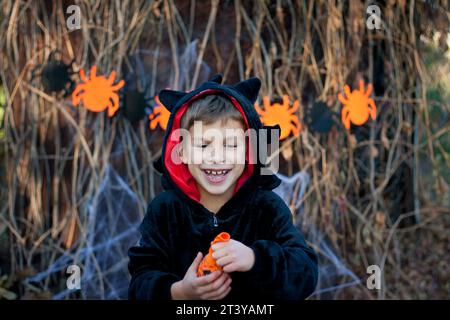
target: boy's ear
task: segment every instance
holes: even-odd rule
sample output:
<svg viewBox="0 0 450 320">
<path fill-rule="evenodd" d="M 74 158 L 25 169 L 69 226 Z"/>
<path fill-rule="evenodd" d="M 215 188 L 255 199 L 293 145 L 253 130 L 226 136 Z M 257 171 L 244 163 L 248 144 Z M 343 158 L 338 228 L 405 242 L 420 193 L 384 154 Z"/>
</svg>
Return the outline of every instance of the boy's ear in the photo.
<svg viewBox="0 0 450 320">
<path fill-rule="evenodd" d="M 234 88 L 246 97 L 254 104 L 256 101 L 261 87 L 261 83 L 260 79 L 256 77 L 253 77 L 246 80 L 240 82 L 235 85 L 234 84 Z"/>
<path fill-rule="evenodd" d="M 183 164 L 188 164 L 187 154 L 184 150 L 183 141 L 176 146 L 177 147 L 176 151 L 177 155 Z"/>
<path fill-rule="evenodd" d="M 220 73 L 219 73 L 215 75 L 208 81 L 213 82 L 215 82 L 219 84 L 222 84 L 223 79 L 223 75 Z"/>
<path fill-rule="evenodd" d="M 184 145 L 182 145 L 186 142 L 182 141 L 185 139 L 183 139 L 173 148 L 172 153 L 172 155 L 174 155 L 178 158 L 177 161 L 180 160 L 181 160 L 182 163 L 187 164 L 186 152 L 184 150 Z"/>
<path fill-rule="evenodd" d="M 173 109 L 177 103 L 181 98 L 187 94 L 186 92 L 171 90 L 164 89 L 159 92 L 158 96 L 160 101 L 169 112 L 172 112 Z"/>
</svg>

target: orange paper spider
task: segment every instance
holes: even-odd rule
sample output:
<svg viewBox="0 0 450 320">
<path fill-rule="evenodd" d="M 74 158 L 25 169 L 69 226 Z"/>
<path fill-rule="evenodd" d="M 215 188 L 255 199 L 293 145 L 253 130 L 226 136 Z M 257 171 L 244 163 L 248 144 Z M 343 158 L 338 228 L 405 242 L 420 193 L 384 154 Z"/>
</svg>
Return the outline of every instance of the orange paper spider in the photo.
<svg viewBox="0 0 450 320">
<path fill-rule="evenodd" d="M 157 106 L 153 108 L 153 112 L 149 115 L 150 124 L 150 129 L 154 130 L 158 124 L 163 130 L 166 130 L 167 124 L 170 116 L 170 112 L 167 109 L 160 101 L 158 96 L 156 96 L 155 99 L 157 103 Z"/>
<path fill-rule="evenodd" d="M 350 127 L 350 123 L 357 125 L 361 125 L 368 121 L 369 115 L 374 121 L 376 118 L 377 109 L 373 99 L 369 98 L 372 91 L 372 84 L 368 84 L 366 92 L 365 89 L 364 81 L 360 80 L 360 86 L 359 90 L 353 90 L 351 93 L 349 86 L 345 84 L 344 88 L 346 99 L 342 94 L 338 93 L 338 99 L 344 106 L 341 113 L 342 122 L 347 129 L 351 128 Z"/>
<path fill-rule="evenodd" d="M 289 99 L 287 95 L 283 95 L 283 104 L 277 103 L 271 104 L 268 95 L 263 98 L 264 111 L 259 107 L 258 103 L 255 104 L 256 112 L 261 116 L 261 120 L 266 126 L 280 125 L 281 131 L 280 136 L 280 140 L 287 138 L 291 133 L 295 136 L 298 136 L 301 129 L 301 125 L 299 121 L 298 117 L 295 113 L 299 106 L 299 101 L 296 99 L 292 107 L 291 107 L 289 103 Z"/>
<path fill-rule="evenodd" d="M 80 70 L 80 76 L 83 82 L 76 87 L 72 94 L 72 100 L 74 105 L 78 105 L 82 99 L 85 107 L 89 110 L 95 112 L 100 112 L 108 108 L 108 116 L 112 117 L 119 108 L 119 96 L 115 91 L 119 90 L 124 84 L 124 80 L 120 80 L 117 84 L 113 85 L 116 75 L 115 71 L 111 72 L 108 78 L 104 76 L 96 76 L 97 67 L 93 66 L 90 71 L 89 79 L 87 78 L 83 69 Z"/>
</svg>

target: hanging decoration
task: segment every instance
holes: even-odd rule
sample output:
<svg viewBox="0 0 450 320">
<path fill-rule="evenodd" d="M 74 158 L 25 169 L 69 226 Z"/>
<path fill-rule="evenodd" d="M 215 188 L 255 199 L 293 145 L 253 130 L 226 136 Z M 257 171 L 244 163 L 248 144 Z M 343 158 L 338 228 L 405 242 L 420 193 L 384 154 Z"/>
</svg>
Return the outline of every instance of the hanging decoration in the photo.
<svg viewBox="0 0 450 320">
<path fill-rule="evenodd" d="M 328 106 L 325 102 L 320 101 L 316 101 L 313 105 L 307 105 L 305 112 L 305 117 L 304 121 L 310 130 L 321 133 L 326 133 L 330 131 L 335 122 L 332 116 L 336 115 Z"/>
<path fill-rule="evenodd" d="M 298 136 L 301 129 L 301 125 L 298 116 L 295 114 L 300 104 L 296 99 L 292 106 L 291 106 L 289 102 L 289 98 L 287 95 L 283 95 L 283 103 L 281 104 L 276 102 L 271 104 L 268 96 L 263 97 L 263 103 L 264 109 L 261 109 L 257 103 L 255 103 L 255 108 L 257 112 L 260 115 L 262 123 L 268 126 L 272 126 L 277 124 L 280 125 L 281 130 L 280 137 L 280 141 L 286 138 L 290 135 Z"/>
<path fill-rule="evenodd" d="M 108 116 L 112 117 L 119 108 L 119 97 L 116 91 L 123 87 L 125 83 L 124 80 L 120 80 L 117 84 L 113 84 L 116 76 L 116 72 L 112 71 L 107 79 L 105 76 L 96 76 L 97 67 L 93 66 L 90 71 L 89 79 L 87 78 L 83 69 L 80 70 L 80 77 L 83 82 L 76 87 L 72 94 L 73 105 L 77 105 L 82 101 L 85 108 L 94 112 L 101 112 L 108 108 Z"/>
<path fill-rule="evenodd" d="M 359 90 L 355 89 L 351 93 L 348 85 L 344 85 L 345 98 L 340 92 L 338 95 L 338 99 L 344 106 L 341 112 L 341 116 L 342 122 L 347 129 L 350 129 L 351 122 L 355 125 L 362 125 L 367 122 L 370 114 L 371 120 L 376 120 L 377 110 L 374 100 L 369 97 L 372 91 L 372 84 L 368 83 L 367 90 L 365 90 L 364 80 L 360 80 L 359 85 Z"/>
<path fill-rule="evenodd" d="M 170 113 L 166 107 L 160 101 L 158 96 L 155 96 L 155 100 L 157 104 L 153 109 L 152 113 L 149 115 L 149 119 L 150 123 L 149 122 L 150 129 L 155 130 L 158 125 L 161 129 L 166 130 L 168 121 L 169 121 Z"/>
<path fill-rule="evenodd" d="M 121 92 L 120 97 L 121 101 L 119 111 L 121 115 L 129 121 L 133 125 L 145 118 L 151 113 L 153 96 L 150 93 L 151 72 L 148 72 L 144 67 L 144 63 L 141 58 L 139 51 L 138 51 L 133 54 L 128 56 L 127 63 L 123 63 L 123 76 L 125 81 L 125 85 Z"/>
<path fill-rule="evenodd" d="M 57 59 L 56 54 L 60 52 L 57 50 L 53 50 L 49 55 L 46 62 L 43 66 L 40 64 L 33 69 L 31 73 L 31 81 L 33 81 L 36 77 L 40 78 L 44 92 L 49 93 L 58 93 L 64 90 L 64 97 L 69 95 L 73 89 L 74 83 L 71 77 L 75 72 L 73 71 L 72 66 L 75 60 L 76 59 L 72 60 L 69 64 L 65 64 L 61 59 Z"/>
<path fill-rule="evenodd" d="M 124 92 L 122 100 L 122 113 L 126 119 L 128 119 L 131 123 L 135 123 L 139 121 L 144 118 L 146 114 L 150 113 L 150 104 L 151 98 L 147 98 L 145 95 L 145 91 L 143 92 L 136 90 L 129 89 Z"/>
</svg>

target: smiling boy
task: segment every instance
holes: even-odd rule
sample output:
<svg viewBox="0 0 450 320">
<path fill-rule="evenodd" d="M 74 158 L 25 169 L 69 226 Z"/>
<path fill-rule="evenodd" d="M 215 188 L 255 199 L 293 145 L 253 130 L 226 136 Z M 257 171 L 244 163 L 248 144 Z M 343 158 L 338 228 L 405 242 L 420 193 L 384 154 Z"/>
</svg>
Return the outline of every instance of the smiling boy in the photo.
<svg viewBox="0 0 450 320">
<path fill-rule="evenodd" d="M 253 106 L 261 85 L 259 79 L 253 78 L 241 82 L 233 86 L 221 84 L 222 79 L 219 74 L 192 92 L 187 93 L 163 89 L 159 95 L 160 100 L 171 113 L 163 146 L 162 155 L 156 166 L 162 171 L 162 182 L 165 190 L 150 203 L 140 229 L 142 237 L 139 245 L 129 249 L 131 280 L 129 290 L 129 299 L 247 299 L 251 298 L 304 299 L 312 293 L 317 282 L 317 256 L 292 223 L 292 215 L 282 200 L 271 190 L 281 183 L 275 175 L 261 175 L 262 166 L 254 157 L 251 146 L 256 143 L 264 143 L 244 133 L 249 130 L 263 130 L 262 125 Z M 212 240 L 221 232 L 227 232 L 232 236 L 230 241 L 216 243 L 213 247 L 213 257 L 223 269 L 201 277 L 197 277 L 197 269 Z"/>
</svg>

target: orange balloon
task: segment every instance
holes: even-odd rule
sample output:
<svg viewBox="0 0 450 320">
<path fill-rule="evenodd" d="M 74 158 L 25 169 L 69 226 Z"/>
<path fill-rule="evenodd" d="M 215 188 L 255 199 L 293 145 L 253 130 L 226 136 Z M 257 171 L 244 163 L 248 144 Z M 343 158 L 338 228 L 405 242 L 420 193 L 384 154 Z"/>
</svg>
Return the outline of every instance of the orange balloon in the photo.
<svg viewBox="0 0 450 320">
<path fill-rule="evenodd" d="M 197 272 L 197 276 L 203 276 L 218 270 L 224 269 L 220 266 L 216 264 L 216 260 L 212 257 L 213 250 L 212 252 L 212 245 L 218 242 L 225 242 L 229 241 L 231 237 L 230 236 L 227 232 L 221 232 L 220 234 L 216 236 L 212 242 L 208 253 L 203 259 L 198 268 Z"/>
</svg>

